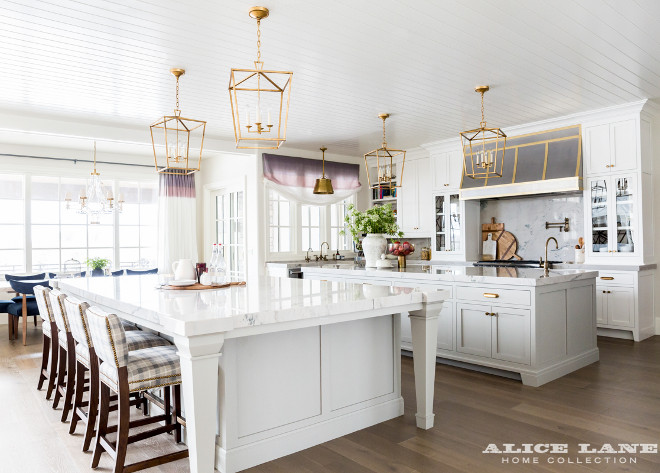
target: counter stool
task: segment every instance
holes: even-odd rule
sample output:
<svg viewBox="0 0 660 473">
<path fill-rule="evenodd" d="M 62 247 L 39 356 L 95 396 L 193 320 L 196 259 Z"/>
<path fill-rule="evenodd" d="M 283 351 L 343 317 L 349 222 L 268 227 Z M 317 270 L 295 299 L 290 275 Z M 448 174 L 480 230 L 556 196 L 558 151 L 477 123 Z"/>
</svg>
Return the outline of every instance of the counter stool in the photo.
<svg viewBox="0 0 660 473">
<path fill-rule="evenodd" d="M 46 399 L 50 399 L 53 390 L 55 386 L 57 370 L 59 346 L 58 339 L 58 330 L 54 318 L 50 302 L 50 288 L 40 285 L 34 287 L 35 296 L 42 322 L 43 340 L 43 346 L 41 368 L 37 388 L 39 391 L 41 389 L 45 380 L 48 379 L 48 383 L 46 395 Z M 49 366 L 49 357 L 50 359 L 50 369 Z"/>
<path fill-rule="evenodd" d="M 38 325 L 36 319 L 39 314 L 39 309 L 34 294 L 34 287 L 40 285 L 48 285 L 48 281 L 32 279 L 26 280 L 8 279 L 11 287 L 16 293 L 21 295 L 13 299 L 14 303 L 8 306 L 7 312 L 10 316 L 9 322 L 12 324 L 10 328 L 10 339 L 16 339 L 18 332 L 18 323 L 19 317 L 23 317 L 23 321 L 22 325 L 23 331 L 22 337 L 24 346 L 26 345 L 27 329 L 27 319 L 30 315 L 34 317 L 34 326 Z"/>
<path fill-rule="evenodd" d="M 82 421 L 86 426 L 83 442 L 83 451 L 87 451 L 95 432 L 95 427 L 98 410 L 99 392 L 99 386 L 98 359 L 88 330 L 87 311 L 89 304 L 69 296 L 64 301 L 65 310 L 72 336 L 76 342 L 75 393 L 72 407 L 73 411 L 69 433 L 74 434 L 78 421 Z M 130 351 L 159 346 L 170 346 L 169 342 L 163 338 L 151 333 L 138 330 L 125 331 L 128 350 Z M 89 370 L 89 402 L 83 402 L 83 393 L 87 390 L 85 374 Z M 134 406 L 142 404 L 143 399 L 137 397 L 131 402 Z M 83 408 L 88 407 L 87 411 Z"/>
<path fill-rule="evenodd" d="M 180 442 L 180 386 L 181 380 L 180 361 L 174 346 L 163 346 L 132 351 L 128 349 L 125 332 L 118 317 L 114 314 L 109 314 L 96 307 L 91 307 L 86 310 L 89 332 L 99 361 L 100 399 L 98 424 L 91 467 L 97 468 L 101 455 L 105 450 L 115 461 L 114 473 L 132 472 L 189 457 L 187 449 L 163 455 L 128 465 L 125 462 L 128 444 L 149 438 L 162 433 L 175 432 L 175 440 Z M 168 405 L 163 415 L 140 419 L 140 424 L 165 421 L 165 425 L 128 436 L 131 425 L 129 407 L 131 393 L 160 387 L 173 392 L 174 408 L 171 413 Z M 119 413 L 116 443 L 107 439 L 110 396 L 111 391 L 118 393 Z"/>
</svg>

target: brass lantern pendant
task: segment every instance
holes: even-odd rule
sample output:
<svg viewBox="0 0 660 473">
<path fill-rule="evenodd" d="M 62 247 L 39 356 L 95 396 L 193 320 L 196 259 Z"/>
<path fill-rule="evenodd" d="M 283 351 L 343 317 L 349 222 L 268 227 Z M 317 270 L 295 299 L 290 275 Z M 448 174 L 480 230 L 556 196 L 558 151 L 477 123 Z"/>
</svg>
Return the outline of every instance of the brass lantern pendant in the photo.
<svg viewBox="0 0 660 473">
<path fill-rule="evenodd" d="M 182 117 L 179 107 L 179 78 L 185 74 L 185 69 L 173 68 L 169 71 L 176 77 L 176 103 L 173 116 L 163 116 L 150 126 L 156 168 L 159 173 L 167 174 L 188 175 L 200 170 L 206 121 L 186 118 Z"/>
<path fill-rule="evenodd" d="M 385 121 L 390 115 L 386 113 L 378 114 L 382 121 L 382 125 L 383 135 L 381 147 L 366 153 L 364 156 L 369 186 L 372 189 L 393 189 L 402 187 L 402 182 L 406 151 L 397 149 L 389 148 L 386 140 Z"/>
<path fill-rule="evenodd" d="M 506 134 L 499 128 L 488 128 L 484 116 L 484 94 L 489 90 L 489 86 L 476 86 L 475 91 L 481 94 L 481 115 L 482 117 L 479 128 L 462 132 L 460 134 L 463 149 L 464 161 L 464 172 L 465 176 L 475 179 L 484 179 L 498 177 L 502 177 L 503 164 L 506 147 Z"/>
<path fill-rule="evenodd" d="M 334 194 L 334 190 L 333 188 L 331 179 L 325 177 L 325 167 L 324 154 L 327 149 L 325 146 L 320 148 L 323 154 L 322 177 L 317 179 L 316 180 L 313 192 L 315 194 Z"/>
<path fill-rule="evenodd" d="M 261 42 L 260 21 L 269 16 L 269 11 L 266 7 L 256 6 L 249 9 L 249 16 L 257 20 L 257 58 L 252 69 L 231 68 L 229 90 L 236 144 L 237 149 L 277 149 L 285 142 L 287 126 L 292 76 L 293 72 L 269 70 L 264 69 L 260 50 Z"/>
</svg>

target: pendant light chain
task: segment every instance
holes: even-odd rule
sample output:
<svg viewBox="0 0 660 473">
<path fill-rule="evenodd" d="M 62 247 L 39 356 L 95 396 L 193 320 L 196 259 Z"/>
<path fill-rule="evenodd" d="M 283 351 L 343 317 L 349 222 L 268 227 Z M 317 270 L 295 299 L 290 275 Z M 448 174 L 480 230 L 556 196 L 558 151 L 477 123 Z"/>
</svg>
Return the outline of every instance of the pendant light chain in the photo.
<svg viewBox="0 0 660 473">
<path fill-rule="evenodd" d="M 261 55 L 260 48 L 261 42 L 260 37 L 261 39 L 260 24 L 260 19 L 258 19 L 257 22 L 257 47 L 258 51 L 257 56 L 257 62 L 261 62 Z"/>
<path fill-rule="evenodd" d="M 175 110 L 178 111 L 179 111 L 179 76 L 176 76 L 176 103 Z"/>
<path fill-rule="evenodd" d="M 383 126 L 382 124 L 383 130 L 383 134 L 382 147 L 385 148 L 387 147 L 386 134 L 385 122 L 386 118 L 384 118 L 382 119 L 383 123 Z"/>
<path fill-rule="evenodd" d="M 484 128 L 486 127 L 485 115 L 484 108 L 484 91 L 481 91 L 481 112 L 482 120 L 480 124 L 481 127 Z"/>
<path fill-rule="evenodd" d="M 93 175 L 98 175 L 96 167 L 96 141 L 94 141 L 94 170 L 92 174 Z"/>
</svg>

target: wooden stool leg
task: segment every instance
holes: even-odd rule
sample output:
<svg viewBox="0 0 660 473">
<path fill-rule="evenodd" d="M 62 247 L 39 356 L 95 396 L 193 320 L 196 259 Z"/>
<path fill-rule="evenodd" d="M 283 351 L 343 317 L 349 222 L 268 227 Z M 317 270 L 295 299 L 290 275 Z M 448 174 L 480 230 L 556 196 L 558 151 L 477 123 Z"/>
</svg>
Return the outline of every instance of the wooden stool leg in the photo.
<svg viewBox="0 0 660 473">
<path fill-rule="evenodd" d="M 163 387 L 163 395 L 164 413 L 166 416 L 165 422 L 164 420 L 165 425 L 171 425 L 172 421 L 171 415 L 172 411 L 171 406 L 171 390 L 169 386 L 165 386 L 167 387 Z"/>
<path fill-rule="evenodd" d="M 13 317 L 13 335 L 12 339 L 14 340 L 18 338 L 18 327 L 19 317 Z"/>
<path fill-rule="evenodd" d="M 23 340 L 23 345 L 25 346 L 26 345 L 27 323 L 27 317 L 28 319 L 27 310 L 27 301 L 26 296 L 27 295 L 23 294 L 22 311 L 23 322 L 22 326 L 23 332 L 22 336 Z"/>
<path fill-rule="evenodd" d="M 58 407 L 59 401 L 62 395 L 60 388 L 64 386 L 66 372 L 67 362 L 67 351 L 60 346 L 59 349 L 59 356 L 57 374 L 57 380 L 55 388 L 55 395 L 52 408 L 55 409 Z"/>
<path fill-rule="evenodd" d="M 107 432 L 110 398 L 110 388 L 103 383 L 99 383 L 100 398 L 99 407 L 98 423 L 93 452 L 93 456 L 91 464 L 91 468 L 96 468 L 99 463 L 101 455 L 105 448 L 101 445 L 101 438 L 105 436 Z"/>
<path fill-rule="evenodd" d="M 64 400 L 63 410 L 61 418 L 61 422 L 66 422 L 68 414 L 72 407 L 73 403 L 73 397 L 75 389 L 76 364 L 75 351 L 75 343 L 71 335 L 67 334 L 68 341 L 67 358 L 67 377 Z"/>
<path fill-rule="evenodd" d="M 170 388 L 173 389 L 173 421 L 176 425 L 176 428 L 174 432 L 175 441 L 179 444 L 182 440 L 182 432 L 181 425 L 178 420 L 181 415 L 181 406 L 180 389 L 180 385 L 175 385 Z"/>
<path fill-rule="evenodd" d="M 118 412 L 118 424 L 116 445 L 115 458 L 115 464 L 114 473 L 123 473 L 128 443 L 130 420 L 130 397 L 127 372 L 126 367 L 119 369 L 119 375 Z"/>
<path fill-rule="evenodd" d="M 78 413 L 78 408 L 82 408 L 85 383 L 85 377 L 86 367 L 81 363 L 76 361 L 75 393 L 72 409 L 72 417 L 70 425 L 69 434 L 74 434 L 78 421 L 82 419 Z"/>
<path fill-rule="evenodd" d="M 96 421 L 99 409 L 99 385 L 98 362 L 97 357 L 90 352 L 90 378 L 89 405 L 87 423 L 84 436 L 82 450 L 84 452 L 88 451 L 95 432 Z"/>
<path fill-rule="evenodd" d="M 44 382 L 47 379 L 44 373 L 48 371 L 48 361 L 50 353 L 50 338 L 44 332 L 43 336 L 42 359 L 41 367 L 39 375 L 37 390 L 41 390 Z"/>
<path fill-rule="evenodd" d="M 59 354 L 59 350 L 58 335 L 56 326 L 53 321 L 51 324 L 51 332 L 52 336 L 51 341 L 51 355 L 49 374 L 49 379 L 47 391 L 46 395 L 46 399 L 49 400 L 56 385 L 57 372 L 58 366 Z"/>
<path fill-rule="evenodd" d="M 13 338 L 13 317 L 11 314 L 7 314 L 8 318 L 8 336 L 9 340 L 12 340 Z"/>
</svg>

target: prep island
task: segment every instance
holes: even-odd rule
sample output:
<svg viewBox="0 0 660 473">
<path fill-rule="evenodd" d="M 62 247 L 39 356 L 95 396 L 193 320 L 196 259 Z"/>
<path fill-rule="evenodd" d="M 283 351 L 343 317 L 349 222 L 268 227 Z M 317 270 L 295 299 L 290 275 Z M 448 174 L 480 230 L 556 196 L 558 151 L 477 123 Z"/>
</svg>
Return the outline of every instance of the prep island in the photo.
<svg viewBox="0 0 660 473">
<path fill-rule="evenodd" d="M 400 342 L 401 313 L 410 318 L 417 407 L 416 425 L 424 429 L 432 428 L 437 323 L 447 291 L 428 288 L 420 290 L 409 287 L 377 286 L 350 283 L 265 277 L 248 280 L 246 286 L 197 291 L 159 289 L 157 275 L 53 280 L 61 290 L 147 328 L 171 337 L 178 348 L 181 364 L 183 404 L 186 423 L 185 440 L 189 449 L 191 472 L 212 473 L 216 467 L 222 473 L 236 472 L 402 415 L 404 411 L 401 393 Z"/>
<path fill-rule="evenodd" d="M 536 387 L 597 361 L 599 357 L 596 333 L 596 271 L 550 271 L 549 276 L 544 278 L 542 269 L 520 268 L 459 266 L 410 266 L 400 269 L 373 269 L 347 263 L 301 267 L 305 278 L 334 281 L 338 280 L 424 289 L 444 289 L 450 293 L 439 317 L 436 356 L 449 360 L 519 374 L 523 384 Z M 406 317 L 402 317 L 402 349 L 412 349 L 410 330 Z"/>
</svg>

